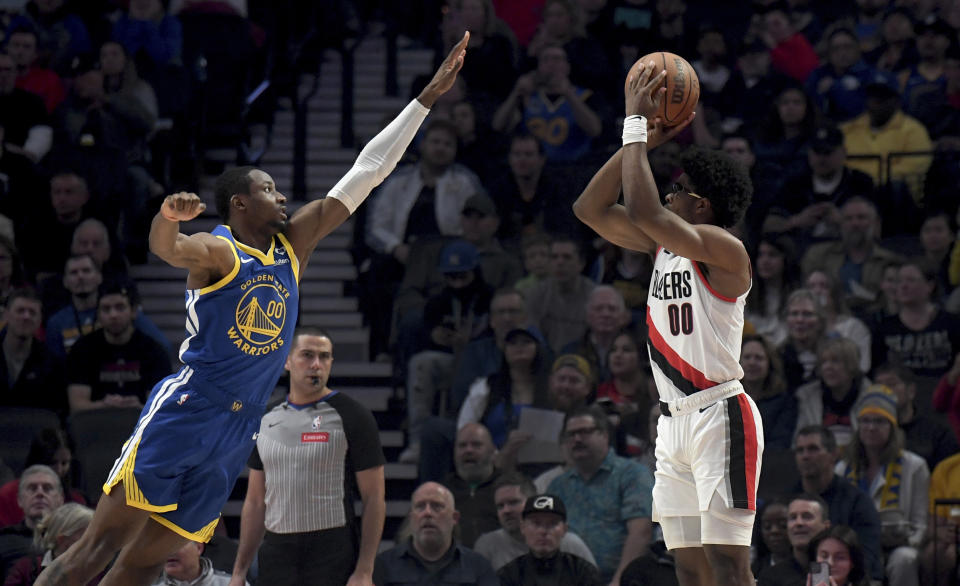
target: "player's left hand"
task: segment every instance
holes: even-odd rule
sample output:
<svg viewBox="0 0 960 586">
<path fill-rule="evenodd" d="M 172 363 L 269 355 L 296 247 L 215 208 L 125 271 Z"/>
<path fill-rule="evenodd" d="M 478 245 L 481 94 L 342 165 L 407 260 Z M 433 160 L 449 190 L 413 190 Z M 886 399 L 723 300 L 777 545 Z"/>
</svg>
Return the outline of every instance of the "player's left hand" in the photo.
<svg viewBox="0 0 960 586">
<path fill-rule="evenodd" d="M 695 119 L 696 112 L 691 112 L 687 119 L 677 125 L 670 127 L 664 127 L 662 120 L 659 116 L 653 118 L 652 120 L 648 118 L 648 128 L 647 149 L 651 150 L 671 140 Z"/>
<path fill-rule="evenodd" d="M 424 107 L 431 108 L 438 98 L 452 87 L 459 71 L 463 67 L 466 49 L 470 36 L 469 30 L 451 50 L 431 80 L 421 93 L 418 99 Z"/>
<path fill-rule="evenodd" d="M 629 82 L 625 87 L 626 116 L 641 115 L 648 119 L 654 118 L 660 110 L 660 105 L 666 90 L 664 82 L 666 74 L 665 70 L 656 71 L 655 64 L 652 62 L 640 65 L 636 73 L 632 73 Z"/>
</svg>

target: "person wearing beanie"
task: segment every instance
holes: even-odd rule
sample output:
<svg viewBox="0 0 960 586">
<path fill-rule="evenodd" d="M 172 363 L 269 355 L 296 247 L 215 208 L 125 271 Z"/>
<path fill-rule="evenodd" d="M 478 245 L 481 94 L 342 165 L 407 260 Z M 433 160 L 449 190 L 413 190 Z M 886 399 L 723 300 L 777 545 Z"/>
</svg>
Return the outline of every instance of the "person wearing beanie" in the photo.
<svg viewBox="0 0 960 586">
<path fill-rule="evenodd" d="M 926 530 L 930 473 L 925 460 L 916 454 L 904 449 L 904 436 L 898 425 L 897 400 L 892 390 L 883 385 L 873 384 L 866 388 L 854 407 L 855 419 L 855 432 L 844 457 L 837 465 L 836 472 L 850 481 L 872 498 L 881 519 L 881 543 L 887 560 L 885 570 L 890 584 L 913 586 L 919 584 L 918 549 Z"/>
</svg>

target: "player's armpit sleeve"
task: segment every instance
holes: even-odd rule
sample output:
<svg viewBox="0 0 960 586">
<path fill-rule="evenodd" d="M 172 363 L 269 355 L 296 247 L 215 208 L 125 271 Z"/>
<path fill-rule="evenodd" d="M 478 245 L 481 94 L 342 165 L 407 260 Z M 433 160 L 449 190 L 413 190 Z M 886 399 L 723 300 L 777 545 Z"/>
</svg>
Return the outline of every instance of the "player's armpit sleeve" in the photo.
<svg viewBox="0 0 960 586">
<path fill-rule="evenodd" d="M 342 202 L 352 214 L 377 185 L 381 183 L 396 165 L 427 115 L 430 111 L 414 99 L 406 107 L 392 122 L 372 139 L 361 152 L 353 166 L 337 183 L 327 195 Z"/>
</svg>

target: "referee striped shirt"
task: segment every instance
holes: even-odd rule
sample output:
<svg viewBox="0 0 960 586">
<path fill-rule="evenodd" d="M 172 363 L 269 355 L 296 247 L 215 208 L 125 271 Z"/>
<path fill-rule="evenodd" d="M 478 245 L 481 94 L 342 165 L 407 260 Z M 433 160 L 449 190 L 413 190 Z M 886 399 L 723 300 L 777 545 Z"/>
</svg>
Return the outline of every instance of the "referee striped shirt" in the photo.
<svg viewBox="0 0 960 586">
<path fill-rule="evenodd" d="M 262 418 L 256 447 L 250 458 L 249 467 L 265 472 L 265 526 L 268 531 L 281 534 L 312 532 L 355 524 L 354 501 L 359 495 L 355 476 L 356 472 L 380 466 L 385 463 L 376 422 L 371 412 L 357 401 L 341 393 L 333 392 L 313 404 L 297 405 L 285 401 L 270 411 Z"/>
</svg>

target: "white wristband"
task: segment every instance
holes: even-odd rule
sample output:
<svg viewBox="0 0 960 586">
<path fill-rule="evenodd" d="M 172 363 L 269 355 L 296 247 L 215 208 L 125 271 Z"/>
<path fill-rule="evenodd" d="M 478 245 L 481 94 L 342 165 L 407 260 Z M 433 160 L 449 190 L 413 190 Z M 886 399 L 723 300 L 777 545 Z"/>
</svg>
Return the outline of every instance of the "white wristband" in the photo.
<svg viewBox="0 0 960 586">
<path fill-rule="evenodd" d="M 633 115 L 625 118 L 623 126 L 622 141 L 623 146 L 638 142 L 647 143 L 647 122 L 646 118 L 640 115 Z"/>
</svg>

